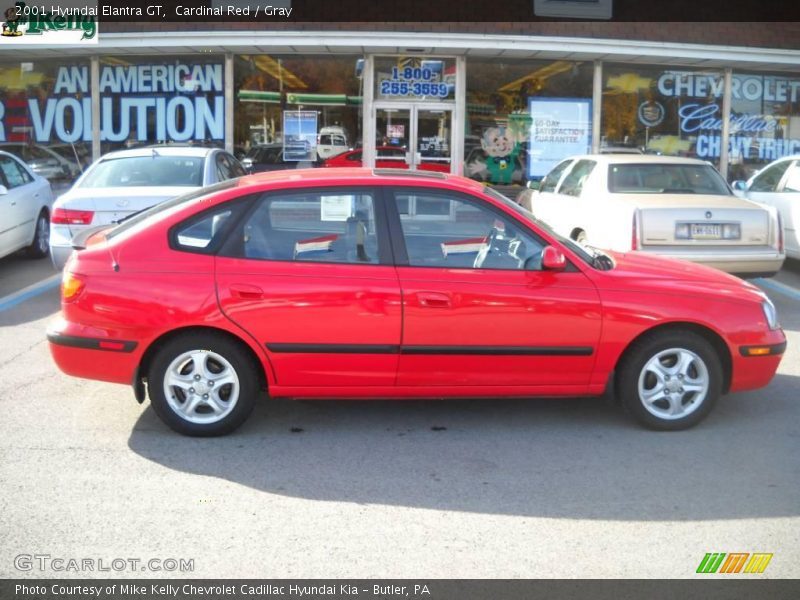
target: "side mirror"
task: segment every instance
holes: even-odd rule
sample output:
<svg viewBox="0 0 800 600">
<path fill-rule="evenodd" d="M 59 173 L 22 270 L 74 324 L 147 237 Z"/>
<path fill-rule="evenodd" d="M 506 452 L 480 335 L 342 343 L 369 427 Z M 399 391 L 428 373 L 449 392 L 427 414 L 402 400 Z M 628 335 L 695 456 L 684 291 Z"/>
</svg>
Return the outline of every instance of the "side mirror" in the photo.
<svg viewBox="0 0 800 600">
<path fill-rule="evenodd" d="M 742 180 L 734 180 L 731 185 L 734 190 L 739 191 L 746 191 L 747 187 L 746 182 Z"/>
<path fill-rule="evenodd" d="M 547 246 L 543 249 L 542 256 L 542 267 L 546 270 L 560 271 L 565 269 L 567 264 L 565 255 L 557 248 L 553 246 Z"/>
<path fill-rule="evenodd" d="M 540 186 L 540 180 L 530 180 L 526 182 L 526 187 L 531 190 L 535 191 L 539 190 Z"/>
<path fill-rule="evenodd" d="M 0 184 L 0 196 L 2 195 L 6 195 L 8 194 L 8 190 L 5 186 Z"/>
</svg>

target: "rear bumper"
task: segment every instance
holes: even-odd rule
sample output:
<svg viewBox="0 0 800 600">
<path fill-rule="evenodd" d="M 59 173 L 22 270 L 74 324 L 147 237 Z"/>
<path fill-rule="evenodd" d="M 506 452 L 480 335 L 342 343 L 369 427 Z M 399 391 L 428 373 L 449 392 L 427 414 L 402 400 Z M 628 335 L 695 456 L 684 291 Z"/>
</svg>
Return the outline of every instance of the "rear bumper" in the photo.
<svg viewBox="0 0 800 600">
<path fill-rule="evenodd" d="M 90 331 L 59 319 L 48 328 L 47 335 L 50 351 L 54 361 L 61 371 L 71 376 L 124 384 L 130 383 L 141 358 L 141 346 L 136 340 L 118 339 L 98 336 L 97 329 Z"/>
<path fill-rule="evenodd" d="M 684 249 L 663 247 L 643 247 L 640 252 L 658 255 L 692 262 L 715 268 L 728 273 L 740 276 L 772 276 L 780 270 L 785 260 L 785 254 L 780 253 L 773 249 L 766 250 L 762 248 L 754 250 L 746 249 L 730 248 L 723 251 L 716 249 L 701 250 L 697 248 Z"/>
<path fill-rule="evenodd" d="M 62 225 L 52 225 L 50 233 L 50 249 L 51 257 L 54 267 L 58 270 L 62 270 L 73 250 L 71 243 L 72 235 L 67 227 Z"/>
</svg>

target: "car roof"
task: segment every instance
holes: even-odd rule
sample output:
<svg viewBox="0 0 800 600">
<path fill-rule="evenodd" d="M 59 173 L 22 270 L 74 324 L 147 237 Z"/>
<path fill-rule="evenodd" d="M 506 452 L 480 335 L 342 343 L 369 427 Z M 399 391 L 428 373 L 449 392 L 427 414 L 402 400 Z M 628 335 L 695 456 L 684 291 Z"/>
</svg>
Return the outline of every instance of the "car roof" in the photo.
<svg viewBox="0 0 800 600">
<path fill-rule="evenodd" d="M 574 156 L 570 157 L 571 160 L 580 159 L 592 160 L 609 164 L 675 164 L 698 165 L 710 165 L 707 161 L 700 159 L 684 157 L 657 155 L 641 154 L 620 153 L 612 154 L 590 154 Z"/>
<path fill-rule="evenodd" d="M 185 146 L 159 145 L 121 150 L 110 152 L 102 156 L 100 160 L 135 157 L 146 157 L 155 155 L 166 156 L 201 157 L 206 157 L 211 153 L 220 149 L 214 148 L 191 146 Z"/>
<path fill-rule="evenodd" d="M 334 169 L 293 169 L 260 173 L 244 176 L 239 179 L 239 187 L 248 186 L 258 186 L 271 183 L 301 182 L 309 186 L 364 185 L 387 184 L 409 186 L 434 183 L 446 183 L 448 187 L 460 188 L 462 191 L 475 193 L 483 191 L 484 187 L 480 182 L 460 176 L 430 171 L 412 171 L 401 169 L 378 169 L 341 167 Z"/>
</svg>

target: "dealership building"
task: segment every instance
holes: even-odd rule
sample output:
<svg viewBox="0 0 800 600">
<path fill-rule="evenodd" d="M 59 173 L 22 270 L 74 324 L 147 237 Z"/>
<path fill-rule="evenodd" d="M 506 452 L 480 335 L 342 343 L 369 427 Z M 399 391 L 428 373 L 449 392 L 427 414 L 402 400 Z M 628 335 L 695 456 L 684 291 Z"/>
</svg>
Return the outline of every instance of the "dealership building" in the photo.
<svg viewBox="0 0 800 600">
<path fill-rule="evenodd" d="M 426 164 L 500 185 L 517 184 L 543 176 L 559 159 L 576 153 L 638 149 L 650 153 L 697 157 L 714 163 L 729 180 L 743 178 L 778 157 L 800 153 L 800 26 L 796 23 L 723 22 L 653 23 L 593 21 L 589 22 L 315 23 L 203 22 L 190 20 L 185 23 L 100 23 L 95 39 L 65 46 L 48 42 L 48 36 L 33 44 L 0 43 L 0 146 L 23 143 L 30 153 L 54 150 L 72 160 L 86 162 L 110 150 L 148 143 L 209 142 L 242 154 L 256 144 L 284 145 L 290 137 L 327 147 L 362 149 L 355 157 L 370 166 L 381 160 L 405 161 L 412 169 Z"/>
</svg>

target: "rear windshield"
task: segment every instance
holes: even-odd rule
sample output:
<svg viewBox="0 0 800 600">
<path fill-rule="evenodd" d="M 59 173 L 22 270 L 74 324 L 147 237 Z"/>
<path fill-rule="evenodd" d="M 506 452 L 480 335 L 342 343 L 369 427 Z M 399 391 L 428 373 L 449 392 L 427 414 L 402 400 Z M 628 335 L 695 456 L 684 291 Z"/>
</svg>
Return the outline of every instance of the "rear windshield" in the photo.
<svg viewBox="0 0 800 600">
<path fill-rule="evenodd" d="M 124 187 L 137 186 L 152 187 L 183 186 L 200 187 L 203 183 L 204 157 L 167 156 L 155 154 L 150 156 L 122 157 L 105 160 L 96 165 L 81 182 L 79 187 L 86 188 Z"/>
<path fill-rule="evenodd" d="M 119 225 L 109 232 L 106 237 L 111 239 L 125 232 L 146 220 L 154 217 L 164 212 L 200 198 L 213 194 L 217 192 L 235 187 L 238 183 L 238 178 L 236 179 L 229 179 L 182 195 L 162 202 L 139 212 L 133 214 L 121 221 Z"/>
<path fill-rule="evenodd" d="M 609 166 L 608 183 L 609 191 L 613 193 L 642 193 L 663 194 L 684 193 L 730 195 L 732 194 L 725 181 L 712 165 L 704 165 L 643 163 L 639 164 L 613 164 Z"/>
</svg>

